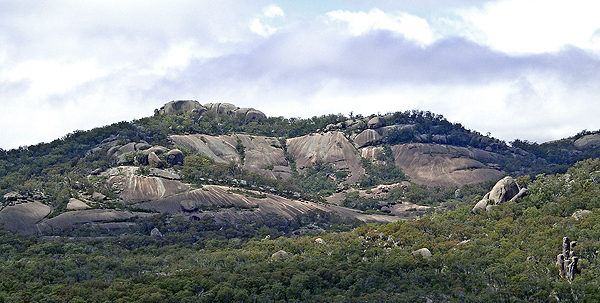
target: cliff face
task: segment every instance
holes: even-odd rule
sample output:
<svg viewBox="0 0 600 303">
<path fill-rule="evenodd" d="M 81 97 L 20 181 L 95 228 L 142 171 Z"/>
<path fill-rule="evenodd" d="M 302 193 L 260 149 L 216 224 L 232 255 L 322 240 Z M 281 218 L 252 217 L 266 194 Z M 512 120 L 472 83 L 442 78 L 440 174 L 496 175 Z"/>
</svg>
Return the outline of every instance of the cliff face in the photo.
<svg viewBox="0 0 600 303">
<path fill-rule="evenodd" d="M 233 162 L 237 164 L 242 164 L 242 157 L 238 149 L 243 150 L 243 163 L 242 167 L 252 172 L 258 173 L 267 177 L 274 178 L 280 177 L 287 180 L 291 175 L 291 170 L 288 162 L 285 157 L 284 150 L 276 137 L 253 136 L 244 134 L 236 134 L 223 136 L 196 135 L 175 135 L 170 137 L 174 144 L 177 145 L 201 155 L 209 157 L 218 163 L 228 163 Z"/>
<path fill-rule="evenodd" d="M 504 175 L 504 172 L 490 166 L 483 164 L 492 162 L 503 156 L 478 149 L 452 146 L 439 144 L 428 144 L 414 143 L 412 144 L 406 144 L 396 145 L 392 147 L 396 165 L 400 167 L 406 174 L 410 176 L 411 181 L 419 184 L 449 186 L 459 186 L 499 179 Z"/>
<path fill-rule="evenodd" d="M 313 134 L 287 140 L 287 145 L 288 151 L 295 159 L 297 168 L 301 170 L 313 165 L 319 160 L 326 164 L 331 164 L 339 170 L 347 170 L 350 174 L 345 183 L 355 183 L 361 174 L 364 174 L 364 170 L 361 165 L 359 152 L 348 140 L 341 131 L 333 131 L 322 134 Z"/>
</svg>

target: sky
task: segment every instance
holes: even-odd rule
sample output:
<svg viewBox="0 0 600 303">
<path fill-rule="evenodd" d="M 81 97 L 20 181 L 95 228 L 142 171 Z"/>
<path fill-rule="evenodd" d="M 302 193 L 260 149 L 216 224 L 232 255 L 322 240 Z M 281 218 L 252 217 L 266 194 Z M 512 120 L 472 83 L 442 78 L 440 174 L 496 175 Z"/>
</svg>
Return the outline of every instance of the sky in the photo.
<svg viewBox="0 0 600 303">
<path fill-rule="evenodd" d="M 85 130 L 153 115 L 154 110 L 171 100 L 190 99 L 205 103 L 224 102 L 260 110 L 269 116 L 298 117 L 305 118 L 329 114 L 379 114 L 416 109 L 443 115 L 449 121 L 508 142 L 518 139 L 541 143 L 571 136 L 585 130 L 600 130 L 600 31 L 600 1 L 502 0 L 498 1 L 450 0 L 370 0 L 322 1 L 313 0 L 233 1 L 121 1 L 14 1 L 0 0 L 0 147 L 5 150 L 52 141 L 76 130 Z"/>
</svg>

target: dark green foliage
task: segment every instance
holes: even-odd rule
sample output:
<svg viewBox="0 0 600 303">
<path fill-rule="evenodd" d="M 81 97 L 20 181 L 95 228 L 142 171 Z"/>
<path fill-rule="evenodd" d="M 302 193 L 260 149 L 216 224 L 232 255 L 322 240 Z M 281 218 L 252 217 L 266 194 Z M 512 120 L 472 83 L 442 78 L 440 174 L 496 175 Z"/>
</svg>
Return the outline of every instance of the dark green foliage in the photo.
<svg viewBox="0 0 600 303">
<path fill-rule="evenodd" d="M 501 164 L 505 171 L 536 174 L 520 177 L 519 182 L 529 188 L 529 195 L 516 203 L 506 203 L 482 214 L 473 214 L 470 209 L 493 184 L 462 186 L 459 197 L 453 196 L 456 189 L 415 185 L 394 188 L 383 201 L 361 197 L 357 192 L 346 195 L 344 205 L 367 211 L 379 211 L 381 203 L 407 201 L 423 205 L 441 205 L 444 209 L 416 220 L 366 225 L 328 213 L 315 212 L 289 220 L 276 215 L 251 221 L 217 222 L 209 216 L 193 221 L 165 215 L 133 220 L 136 225 L 118 236 L 94 225 L 76 226 L 56 233 L 57 238 L 40 238 L 17 236 L 0 229 L 0 302 L 272 302 L 276 301 L 315 302 L 424 302 L 428 299 L 438 302 L 598 301 L 600 266 L 597 255 L 600 248 L 600 160 L 575 161 L 598 155 L 598 149 L 575 150 L 572 141 L 591 132 L 584 132 L 572 138 L 544 144 L 516 140 L 511 144 L 531 154 Z M 97 176 L 87 177 L 93 170 L 114 165 L 106 153 L 112 141 L 120 144 L 145 141 L 151 145 L 169 146 L 168 135 L 198 133 L 216 135 L 238 132 L 279 137 L 285 152 L 285 139 L 308 134 L 345 121 L 344 115 L 331 115 L 306 119 L 276 117 L 249 123 L 237 117 L 184 113 L 171 116 L 159 115 L 130 122 L 122 122 L 85 132 L 77 131 L 52 142 L 0 152 L 0 195 L 15 190 L 28 195 L 43 193 L 53 208 L 53 216 L 65 210 L 68 199 L 82 193 L 100 192 L 115 197 Z M 293 158 L 285 153 L 294 173 L 290 180 L 275 180 L 251 173 L 232 163 L 216 163 L 210 158 L 190 154 L 186 152 L 183 166 L 176 166 L 187 182 L 198 185 L 213 183 L 239 186 L 234 192 L 262 197 L 250 190 L 267 190 L 285 196 L 319 200 L 337 190 L 348 173 L 321 162 L 300 172 L 296 170 Z M 495 139 L 483 136 L 428 112 L 412 111 L 382 116 L 385 125 L 413 125 L 387 133 L 384 143 L 435 142 L 435 136 L 443 135 L 448 144 L 490 149 L 499 153 L 507 153 L 506 145 Z M 363 187 L 406 180 L 405 176 L 395 166 L 388 147 L 375 161 L 363 161 L 367 175 L 360 180 Z M 571 284 L 559 278 L 554 264 L 563 235 L 578 241 L 577 255 L 581 257 L 581 273 Z M 430 260 L 412 256 L 411 251 L 428 247 L 434 255 Z M 271 254 L 281 249 L 291 254 L 290 258 L 270 259 Z M 582 209 L 592 211 L 587 217 L 573 218 L 572 213 Z M 163 239 L 148 236 L 155 226 L 164 233 Z M 235 146 L 242 159 L 246 152 L 239 140 Z M 149 168 L 141 164 L 141 173 L 149 173 Z M 315 243 L 316 236 L 328 244 Z"/>
<path fill-rule="evenodd" d="M 345 194 L 344 199 L 342 202 L 342 206 L 360 210 L 364 211 L 371 210 L 380 210 L 381 206 L 378 199 L 361 197 L 358 191 L 354 191 Z"/>
<path fill-rule="evenodd" d="M 434 206 L 438 206 L 441 202 L 449 200 L 455 197 L 454 196 L 455 188 L 449 188 L 441 186 L 428 187 L 424 185 L 412 185 L 402 190 L 403 194 L 406 200 L 412 203 L 420 205 Z"/>
<path fill-rule="evenodd" d="M 343 171 L 337 171 L 331 164 L 325 164 L 321 161 L 317 161 L 314 165 L 307 168 L 301 173 L 295 173 L 290 181 L 299 192 L 310 194 L 313 199 L 319 200 L 326 196 L 330 195 L 334 193 L 339 183 L 341 183 L 347 177 L 347 173 Z"/>
<path fill-rule="evenodd" d="M 531 166 L 531 172 L 536 174 L 543 173 L 549 174 L 560 173 L 564 173 L 572 165 L 577 162 L 585 159 L 596 158 L 600 157 L 600 149 L 596 148 L 577 149 L 573 144 L 574 141 L 586 135 L 596 134 L 600 131 L 592 132 L 585 130 L 572 137 L 565 139 L 553 141 L 541 144 L 517 139 L 511 142 L 512 146 L 523 150 L 530 153 L 535 156 L 546 161 L 545 163 L 538 161 L 525 163 Z M 524 163 L 517 163 L 520 165 L 526 164 Z"/>
<path fill-rule="evenodd" d="M 600 230 L 597 223 L 600 219 L 600 160 L 589 160 L 575 164 L 565 175 L 539 175 L 534 180 L 518 179 L 530 188 L 530 194 L 519 202 L 502 204 L 488 213 L 475 214 L 470 211 L 473 204 L 458 206 L 452 211 L 437 212 L 419 219 L 388 224 L 353 225 L 332 214 L 315 212 L 291 221 L 275 216 L 262 220 L 222 225 L 207 217 L 194 222 L 164 215 L 139 221 L 138 228 L 123 236 L 96 238 L 40 238 L 16 236 L 0 230 L 0 298 L 5 301 L 132 302 L 270 302 L 275 301 L 310 302 L 424 302 L 429 299 L 435 302 L 577 302 L 595 302 L 600 298 L 598 277 L 600 268 L 597 252 L 600 248 Z M 580 243 L 574 248 L 580 260 L 581 273 L 571 283 L 559 277 L 555 263 L 563 235 Z M 427 246 L 433 255 L 430 259 L 412 256 L 411 251 Z M 315 234 L 292 235 L 315 225 L 328 231 Z M 570 216 L 573 210 L 590 209 L 592 214 L 578 220 Z M 479 195 L 479 190 L 463 186 L 461 193 L 469 197 Z M 290 254 L 288 258 L 272 259 L 271 254 L 282 249 Z M 164 238 L 149 237 L 150 230 L 156 226 L 163 232 Z M 326 244 L 314 242 L 317 237 L 323 239 Z"/>
<path fill-rule="evenodd" d="M 407 176 L 395 164 L 393 154 L 389 146 L 386 145 L 375 161 L 371 161 L 362 157 L 361 161 L 362 165 L 365 170 L 365 174 L 360 176 L 358 183 L 360 187 L 367 188 L 382 184 L 390 184 L 408 180 Z"/>
<path fill-rule="evenodd" d="M 243 144 L 242 143 L 241 139 L 237 138 L 236 149 L 239 155 L 241 160 L 241 164 L 243 165 L 244 164 L 245 154 L 245 148 Z"/>
</svg>

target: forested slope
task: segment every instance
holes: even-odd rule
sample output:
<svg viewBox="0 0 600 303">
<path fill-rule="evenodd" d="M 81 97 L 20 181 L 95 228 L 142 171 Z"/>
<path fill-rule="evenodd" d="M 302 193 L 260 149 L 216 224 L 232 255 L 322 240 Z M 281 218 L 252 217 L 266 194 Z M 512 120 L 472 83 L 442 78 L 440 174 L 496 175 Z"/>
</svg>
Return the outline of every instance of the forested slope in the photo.
<svg viewBox="0 0 600 303">
<path fill-rule="evenodd" d="M 451 211 L 437 212 L 419 219 L 388 224 L 371 224 L 352 229 L 337 218 L 318 215 L 303 220 L 315 220 L 331 227 L 328 231 L 293 236 L 281 236 L 290 225 L 254 225 L 261 228 L 222 228 L 207 220 L 191 223 L 174 220 L 168 223 L 156 220 L 135 233 L 116 238 L 40 238 L 16 236 L 4 233 L 0 239 L 2 249 L 1 264 L 0 298 L 5 301 L 42 301 L 101 302 L 105 301 L 174 302 L 209 302 L 322 301 L 345 302 L 374 301 L 409 302 L 479 302 L 483 301 L 592 302 L 600 299 L 598 291 L 600 232 L 597 223 L 600 218 L 600 160 L 579 162 L 565 174 L 540 176 L 535 181 L 519 180 L 528 184 L 531 194 L 517 203 L 506 203 L 480 215 L 471 212 L 472 205 L 463 205 Z M 560 276 L 555 264 L 564 235 L 579 242 L 573 252 L 581 258 L 579 264 L 580 272 L 571 283 Z M 153 225 L 165 231 L 162 238 L 151 237 L 147 232 Z M 427 258 L 412 253 L 419 248 L 428 248 L 432 255 Z"/>
</svg>

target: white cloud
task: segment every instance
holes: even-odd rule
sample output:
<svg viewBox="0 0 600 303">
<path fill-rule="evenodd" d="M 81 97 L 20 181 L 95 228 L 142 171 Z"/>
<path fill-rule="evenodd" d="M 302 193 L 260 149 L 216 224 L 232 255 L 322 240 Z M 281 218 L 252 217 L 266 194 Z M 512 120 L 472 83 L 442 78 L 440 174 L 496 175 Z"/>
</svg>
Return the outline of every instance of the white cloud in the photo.
<svg viewBox="0 0 600 303">
<path fill-rule="evenodd" d="M 600 26 L 600 20 L 597 13 L 600 9 L 600 2 L 583 0 L 565 1 L 525 0 L 506 0 L 506 1 L 487 2 L 483 9 L 474 8 L 458 11 L 461 16 L 477 30 L 484 33 L 484 39 L 479 42 L 504 52 L 515 53 L 540 53 L 557 51 L 568 44 L 583 48 L 590 48 L 600 52 L 599 44 L 592 41 L 593 34 Z"/>
<path fill-rule="evenodd" d="M 285 13 L 279 6 L 271 5 L 264 8 L 261 17 L 252 19 L 250 26 L 250 30 L 255 33 L 263 37 L 267 37 L 273 34 L 278 30 L 276 24 L 281 22 L 282 19 L 285 18 Z"/>
<path fill-rule="evenodd" d="M 53 61 L 30 60 L 19 64 L 10 70 L 1 71 L 0 78 L 10 82 L 18 82 L 24 80 L 29 80 L 31 84 L 29 91 L 27 93 L 27 97 L 31 99 L 36 99 L 49 94 L 57 94 L 64 93 L 85 82 L 104 76 L 107 72 L 100 69 L 94 60 L 90 60 L 63 64 Z"/>
<path fill-rule="evenodd" d="M 283 10 L 279 7 L 274 5 L 270 5 L 263 10 L 265 16 L 271 18 L 281 17 L 285 17 L 285 14 Z"/>
<path fill-rule="evenodd" d="M 172 99 L 196 99 L 202 103 L 229 102 L 240 106 L 257 108 L 272 116 L 303 117 L 333 113 L 369 114 L 414 109 L 429 110 L 482 133 L 489 132 L 504 140 L 522 139 L 544 141 L 572 135 L 580 130 L 600 128 L 596 114 L 600 109 L 600 60 L 589 53 L 600 48 L 600 24 L 590 17 L 595 11 L 593 4 L 575 1 L 563 10 L 552 1 L 500 1 L 465 10 L 475 0 L 461 1 L 460 10 L 445 10 L 454 7 L 452 2 L 443 2 L 444 10 L 430 11 L 442 1 L 425 2 L 414 1 L 408 6 L 427 8 L 413 12 L 395 1 L 387 1 L 386 9 L 371 9 L 374 4 L 338 7 L 323 15 L 302 16 L 285 6 L 272 5 L 266 1 L 175 1 L 167 5 L 158 1 L 98 2 L 59 1 L 30 6 L 21 1 L 0 10 L 0 130 L 0 148 L 10 148 L 42 141 L 48 142 L 76 129 L 86 129 L 150 115 L 154 109 Z"/>
<path fill-rule="evenodd" d="M 358 12 L 341 11 L 341 10 L 326 13 L 330 20 L 347 22 L 350 34 L 358 36 L 369 32 L 373 30 L 387 30 L 404 36 L 408 39 L 415 40 L 426 45 L 434 42 L 434 35 L 426 20 L 419 17 L 407 13 L 389 14 L 375 8 L 371 10 L 367 13 L 362 11 Z"/>
</svg>

